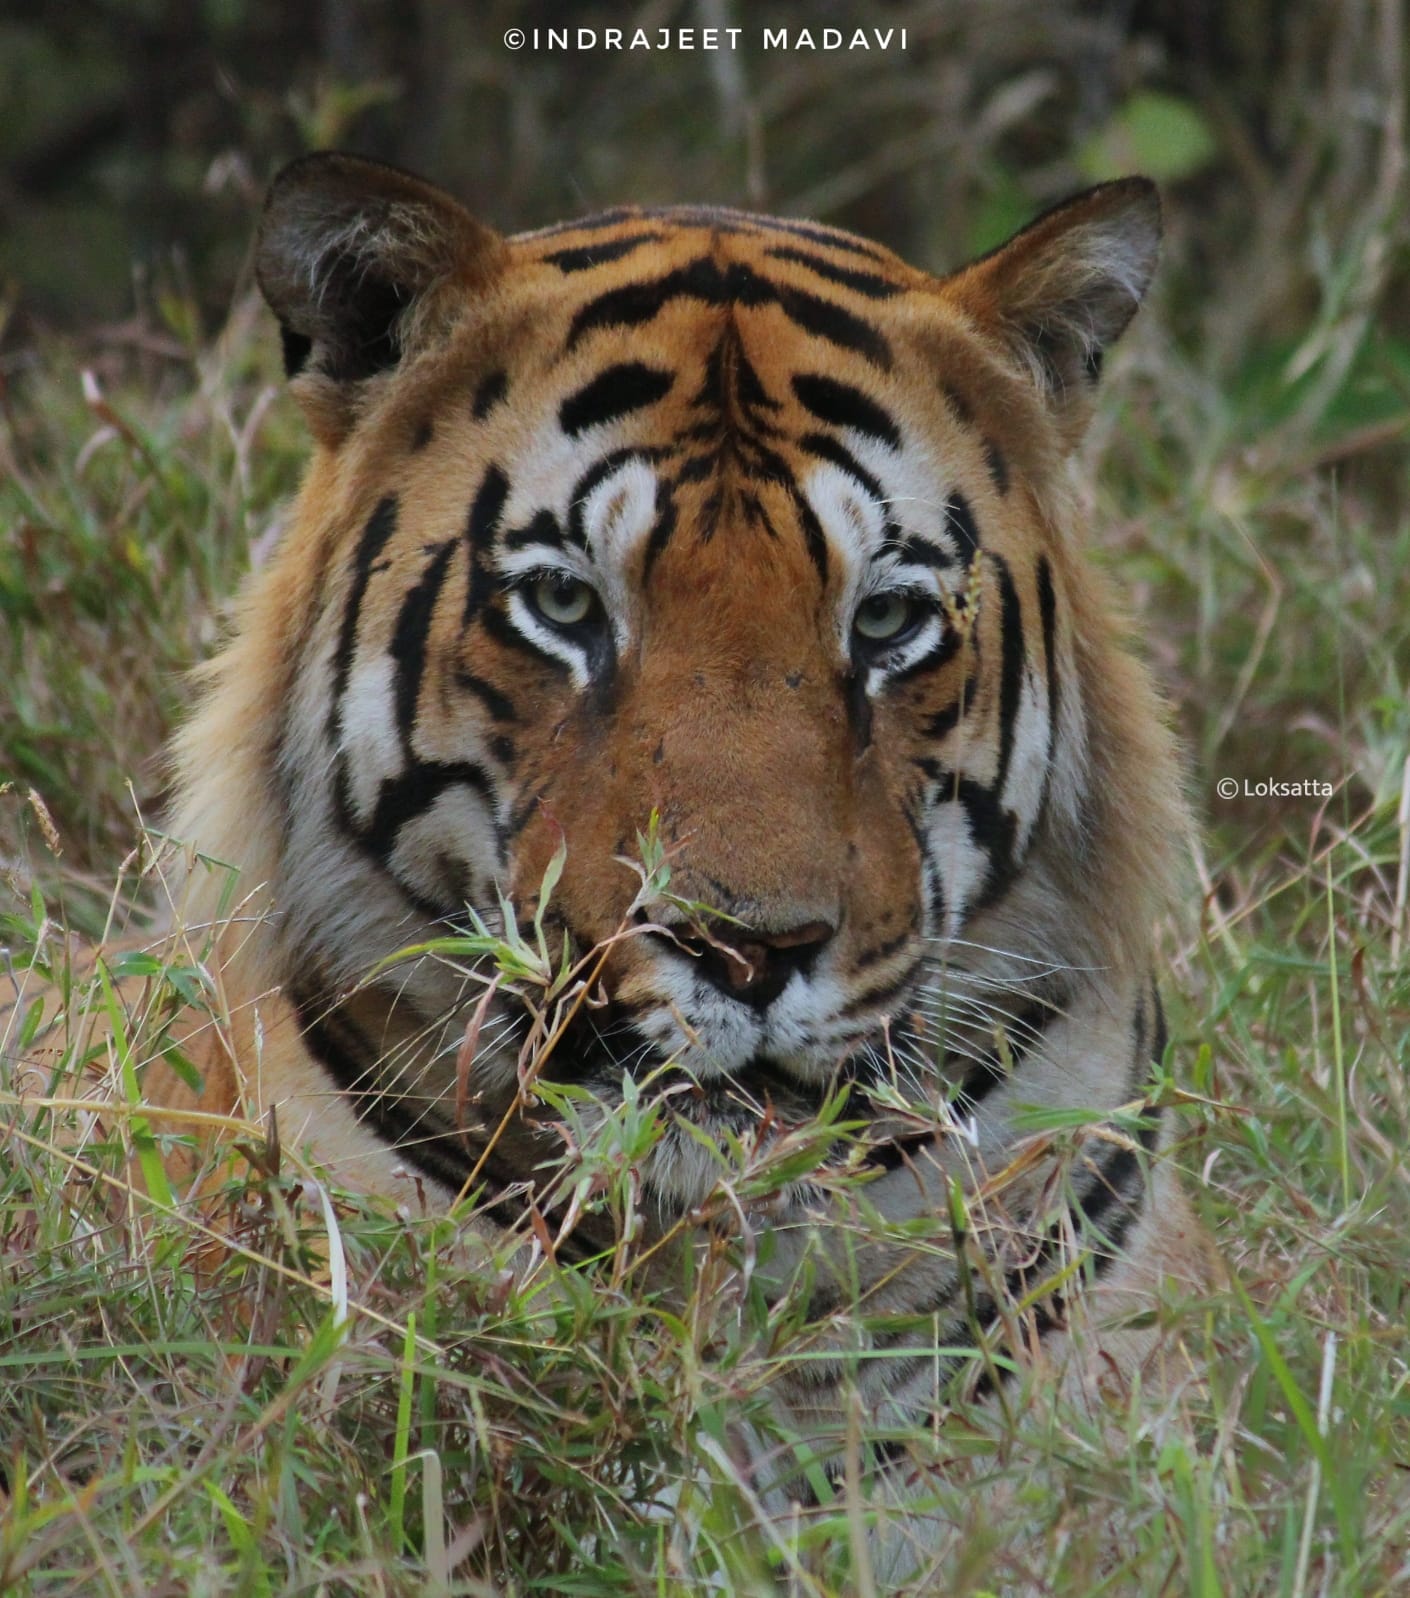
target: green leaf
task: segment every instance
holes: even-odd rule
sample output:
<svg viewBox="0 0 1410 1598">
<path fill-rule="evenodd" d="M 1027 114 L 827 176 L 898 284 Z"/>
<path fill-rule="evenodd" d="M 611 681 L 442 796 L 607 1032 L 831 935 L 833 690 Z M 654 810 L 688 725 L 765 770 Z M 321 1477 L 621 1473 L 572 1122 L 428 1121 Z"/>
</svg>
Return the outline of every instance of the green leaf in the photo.
<svg viewBox="0 0 1410 1598">
<path fill-rule="evenodd" d="M 203 1075 L 181 1049 L 173 1044 L 161 1050 L 163 1060 L 184 1085 L 198 1095 L 203 1094 L 205 1083 Z"/>
<path fill-rule="evenodd" d="M 117 1058 L 124 1097 L 130 1108 L 141 1105 L 142 1097 L 125 1017 L 106 961 L 99 959 L 96 963 L 105 1012 L 109 1023 L 111 1043 Z M 132 1114 L 129 1121 L 129 1131 L 149 1195 L 161 1206 L 169 1210 L 174 1207 L 175 1200 L 150 1123 L 145 1115 Z"/>
<path fill-rule="evenodd" d="M 146 951 L 132 950 L 118 953 L 111 961 L 110 968 L 114 980 L 121 981 L 139 977 L 153 977 L 162 975 L 162 962 L 154 955 Z"/>
<path fill-rule="evenodd" d="M 1218 144 L 1203 114 L 1187 100 L 1160 92 L 1141 92 L 1128 99 L 1102 128 L 1082 145 L 1077 154 L 1077 163 L 1084 176 L 1096 183 L 1139 172 L 1159 181 L 1172 182 L 1189 176 L 1209 165 L 1218 153 Z"/>
</svg>

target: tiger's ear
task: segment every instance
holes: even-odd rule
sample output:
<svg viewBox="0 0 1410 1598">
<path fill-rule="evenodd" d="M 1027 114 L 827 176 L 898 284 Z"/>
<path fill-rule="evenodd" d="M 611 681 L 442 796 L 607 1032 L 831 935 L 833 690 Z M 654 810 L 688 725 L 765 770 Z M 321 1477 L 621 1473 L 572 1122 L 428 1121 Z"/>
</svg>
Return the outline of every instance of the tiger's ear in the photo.
<svg viewBox="0 0 1410 1598">
<path fill-rule="evenodd" d="M 256 281 L 281 326 L 286 370 L 317 436 L 331 447 L 351 426 L 360 385 L 429 339 L 454 307 L 455 291 L 482 288 L 496 275 L 503 242 L 442 190 L 391 166 L 327 151 L 296 160 L 277 174 L 268 195 L 256 245 Z"/>
<path fill-rule="evenodd" d="M 1052 407 L 1066 445 L 1078 443 L 1089 418 L 1105 352 L 1124 331 L 1145 296 L 1157 262 L 1161 232 L 1160 202 L 1154 184 L 1135 176 L 1101 185 L 1069 199 L 1043 215 L 1000 247 L 943 282 L 944 292 L 1002 344 L 1030 373 Z"/>
</svg>

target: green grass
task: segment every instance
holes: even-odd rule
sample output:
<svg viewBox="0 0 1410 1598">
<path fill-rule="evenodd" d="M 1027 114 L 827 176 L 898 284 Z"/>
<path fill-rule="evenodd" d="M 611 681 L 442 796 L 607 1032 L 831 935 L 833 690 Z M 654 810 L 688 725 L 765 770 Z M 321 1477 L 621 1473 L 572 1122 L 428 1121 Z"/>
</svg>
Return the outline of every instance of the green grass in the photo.
<svg viewBox="0 0 1410 1598">
<path fill-rule="evenodd" d="M 1143 647 L 1173 696 L 1206 828 L 1184 915 L 1166 930 L 1182 1167 L 1230 1272 L 1227 1291 L 1165 1309 L 1173 1342 L 1204 1377 L 1155 1428 L 1147 1408 L 1117 1404 L 1101 1423 L 1036 1394 L 1019 1436 L 997 1408 L 958 1411 L 944 1436 L 952 1465 L 932 1491 L 954 1534 L 928 1592 L 1004 1593 L 1026 1579 L 1053 1593 L 1361 1598 L 1410 1586 L 1410 1293 L 1410 928 L 1406 908 L 1410 645 L 1410 356 L 1384 284 L 1370 306 L 1347 286 L 1360 244 L 1349 232 L 1301 337 L 1270 331 L 1252 314 L 1217 343 L 1200 331 L 1181 269 L 1114 374 L 1090 448 L 1102 461 L 1094 540 L 1131 598 Z M 123 1099 L 96 1131 L 73 1109 L 16 1108 L 1 1082 L 0 1290 L 0 1592 L 90 1594 L 866 1592 L 853 1536 L 864 1507 L 847 1487 L 792 1539 L 766 1527 L 730 1460 L 730 1427 L 749 1417 L 769 1436 L 763 1393 L 778 1363 L 807 1356 L 809 1333 L 755 1298 L 727 1299 L 698 1280 L 678 1302 L 639 1289 L 631 1254 L 589 1279 L 539 1260 L 527 1274 L 468 1246 L 463 1220 L 402 1215 L 316 1187 L 288 1149 L 268 1179 L 229 1192 L 240 1249 L 204 1252 L 193 1215 L 123 1187 L 127 1145 L 155 1152 L 174 1129 L 140 1122 Z M 243 308 L 220 346 L 148 371 L 115 366 L 84 388 L 80 349 L 39 347 L 11 386 L 0 439 L 0 780 L 0 945 L 65 982 L 64 927 L 88 937 L 141 925 L 157 901 L 142 825 L 159 820 L 166 778 L 156 752 L 184 697 L 182 673 L 219 635 L 221 608 L 295 482 L 303 441 L 278 385 L 267 328 Z M 588 1169 L 625 1216 L 633 1157 L 654 1134 L 653 1112 L 633 1103 L 587 1140 Z M 140 1061 L 198 977 L 182 969 L 154 974 L 125 1046 Z M 1222 777 L 1330 782 L 1331 798 L 1217 798 Z M 76 1004 L 105 1002 L 88 977 L 72 977 Z"/>
</svg>

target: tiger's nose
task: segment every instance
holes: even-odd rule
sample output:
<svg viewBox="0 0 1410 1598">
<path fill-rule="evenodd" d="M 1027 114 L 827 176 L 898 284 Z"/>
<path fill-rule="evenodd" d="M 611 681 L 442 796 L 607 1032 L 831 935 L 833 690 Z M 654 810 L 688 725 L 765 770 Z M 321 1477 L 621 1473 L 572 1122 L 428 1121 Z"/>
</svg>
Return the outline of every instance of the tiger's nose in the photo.
<svg viewBox="0 0 1410 1598">
<path fill-rule="evenodd" d="M 686 952 L 698 960 L 698 972 L 723 993 L 760 1009 L 775 1001 L 795 972 L 807 972 L 836 930 L 829 922 L 815 920 L 778 932 L 764 933 L 735 923 L 719 922 L 687 935 L 676 933 L 676 941 Z"/>
</svg>

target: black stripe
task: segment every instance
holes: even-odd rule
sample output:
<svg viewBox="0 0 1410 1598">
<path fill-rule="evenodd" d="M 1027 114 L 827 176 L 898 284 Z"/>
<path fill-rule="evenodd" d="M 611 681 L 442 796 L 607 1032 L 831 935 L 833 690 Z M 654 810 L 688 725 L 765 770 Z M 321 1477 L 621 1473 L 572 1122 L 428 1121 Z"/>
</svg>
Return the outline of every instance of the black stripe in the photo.
<svg viewBox="0 0 1410 1598">
<path fill-rule="evenodd" d="M 425 666 L 427 637 L 451 558 L 459 541 L 451 539 L 441 544 L 419 580 L 407 593 L 401 606 L 388 652 L 396 664 L 395 691 L 396 723 L 404 756 L 408 761 L 415 760 L 412 738 L 418 699 Z"/>
<path fill-rule="evenodd" d="M 952 384 L 943 381 L 939 387 L 944 400 L 958 422 L 965 426 L 973 425 L 974 417 L 973 408 L 964 394 Z"/>
<path fill-rule="evenodd" d="M 659 401 L 670 391 L 673 383 L 672 373 L 637 362 L 626 362 L 608 367 L 562 402 L 559 411 L 559 423 L 568 437 L 575 437 L 592 427 L 610 422 Z"/>
<path fill-rule="evenodd" d="M 430 1101 L 419 1099 L 420 1108 L 414 1113 L 408 1109 L 410 1082 L 393 1093 L 381 1086 L 377 1050 L 342 1007 L 317 1004 L 305 993 L 291 993 L 303 1037 L 313 1054 L 348 1100 L 358 1120 L 371 1123 L 373 1130 L 427 1175 L 449 1187 L 458 1189 L 473 1168 L 474 1158 L 458 1137 L 446 1133 L 429 1140 L 423 1134 L 423 1126 L 431 1109 Z"/>
<path fill-rule="evenodd" d="M 334 659 L 334 673 L 327 731 L 331 740 L 337 740 L 340 703 L 345 692 L 356 648 L 357 628 L 372 569 L 396 530 L 398 503 L 395 496 L 387 496 L 380 501 L 364 528 L 354 560 L 352 585 L 344 607 L 338 643 Z"/>
<path fill-rule="evenodd" d="M 739 498 L 740 507 L 746 521 L 752 527 L 758 527 L 770 538 L 776 541 L 780 537 L 767 511 L 756 493 L 747 490 L 741 492 Z"/>
<path fill-rule="evenodd" d="M 693 298 L 712 304 L 725 303 L 725 279 L 716 265 L 707 259 L 699 259 L 658 278 L 620 286 L 594 299 L 578 311 L 571 325 L 567 341 L 569 351 L 587 334 L 599 328 L 639 325 L 653 320 L 670 301 L 680 298 Z"/>
<path fill-rule="evenodd" d="M 877 329 L 835 303 L 803 291 L 784 286 L 778 289 L 778 302 L 786 315 L 797 325 L 839 347 L 852 350 L 883 370 L 890 370 L 892 357 L 889 343 Z"/>
<path fill-rule="evenodd" d="M 926 962 L 926 957 L 921 954 L 897 975 L 872 987 L 854 992 L 839 1013 L 843 1019 L 851 1019 L 870 1010 L 884 1009 L 888 1000 L 907 992 L 912 988 L 919 972 Z"/>
<path fill-rule="evenodd" d="M 479 699 L 494 722 L 513 724 L 519 719 L 512 700 L 497 687 L 464 667 L 457 667 L 455 674 L 456 686 Z"/>
<path fill-rule="evenodd" d="M 935 569 L 953 568 L 956 564 L 954 556 L 943 546 L 922 537 L 908 533 L 887 539 L 888 547 L 897 551 L 905 562 Z"/>
<path fill-rule="evenodd" d="M 1154 1063 L 1159 1064 L 1163 1062 L 1169 1039 L 1167 1023 L 1159 990 L 1152 979 L 1151 996 L 1154 1015 L 1154 1024 L 1150 1058 Z"/>
<path fill-rule="evenodd" d="M 1097 1253 L 1094 1268 L 1099 1274 L 1114 1262 L 1114 1254 L 1137 1219 L 1142 1207 L 1140 1201 L 1145 1191 L 1145 1161 L 1153 1152 L 1158 1138 L 1160 1109 L 1149 1105 L 1143 1113 L 1137 1136 L 1139 1149 L 1112 1146 L 1073 1205 L 1073 1214 L 1089 1229 L 1096 1230 L 1107 1248 Z M 1104 1217 L 1114 1209 L 1118 1212 L 1103 1226 Z"/>
<path fill-rule="evenodd" d="M 475 419 L 482 419 L 501 402 L 507 393 L 508 385 L 507 374 L 500 369 L 486 375 L 478 384 L 472 400 L 472 414 Z"/>
<path fill-rule="evenodd" d="M 768 436 L 775 436 L 776 430 L 767 420 L 755 414 L 760 410 L 777 412 L 782 404 L 768 394 L 744 348 L 737 329 L 732 323 L 712 347 L 700 388 L 691 401 L 694 406 L 717 411 L 733 403 L 747 414 L 751 425 Z"/>
<path fill-rule="evenodd" d="M 1157 1146 L 1160 1109 L 1147 1105 L 1136 1138 L 1137 1148 L 1106 1145 L 1104 1154 L 1068 1207 L 1068 1218 L 1084 1247 L 1090 1251 L 1092 1273 L 1098 1277 L 1114 1267 L 1119 1249 L 1142 1212 L 1146 1193 L 1145 1162 Z M 1004 1293 L 1010 1304 L 1030 1296 L 1050 1268 L 1061 1264 L 1062 1226 L 1051 1228 L 1022 1267 L 1005 1273 Z M 953 1318 L 935 1342 L 940 1346 L 956 1345 L 970 1332 L 978 1345 L 987 1346 L 1000 1324 L 999 1305 L 992 1293 L 980 1291 L 964 1315 Z M 1152 984 L 1155 1013 L 1154 1039 L 1148 1040 L 1146 1006 L 1142 996 L 1133 1012 L 1132 1031 L 1136 1056 L 1146 1059 L 1148 1049 L 1163 1048 L 1163 1026 L 1158 996 Z M 1040 1340 L 1064 1325 L 1065 1296 L 1057 1290 L 1030 1307 L 1034 1328 Z M 902 1166 L 926 1141 L 919 1137 L 899 1141 L 895 1148 L 869 1151 L 868 1160 L 890 1171 Z M 971 1394 L 978 1401 L 1009 1380 L 1012 1372 L 987 1360 L 975 1381 Z M 956 1298 L 957 1283 L 947 1282 L 931 1313 Z M 875 1347 L 896 1346 L 904 1332 L 876 1338 Z M 973 1362 L 953 1359 L 947 1363 L 954 1374 Z M 897 1458 L 882 1445 L 876 1457 Z M 964 1238 L 957 1238 L 957 1255 Z M 1055 1004 L 1049 1016 L 1059 1013 Z"/>
<path fill-rule="evenodd" d="M 819 224 L 772 218 L 758 218 L 763 230 L 787 234 L 843 253 L 850 254 L 885 264 L 893 259 L 886 251 L 844 231 Z"/>
<path fill-rule="evenodd" d="M 900 433 L 893 420 L 883 408 L 855 386 L 822 375 L 798 374 L 792 380 L 793 390 L 800 402 L 815 416 L 831 425 L 852 429 L 879 440 L 894 450 L 901 447 Z"/>
<path fill-rule="evenodd" d="M 570 664 L 558 656 L 547 652 L 521 632 L 504 612 L 497 607 L 489 606 L 481 612 L 480 623 L 488 635 L 504 647 L 513 649 L 552 669 L 557 675 L 566 676 L 571 672 Z"/>
<path fill-rule="evenodd" d="M 799 447 L 838 466 L 852 476 L 878 506 L 884 502 L 885 496 L 881 485 L 875 477 L 864 468 L 844 445 L 830 434 L 811 432 L 798 440 Z"/>
<path fill-rule="evenodd" d="M 384 779 L 379 787 L 377 802 L 371 822 L 360 834 L 361 843 L 378 859 L 385 861 L 393 851 L 401 828 L 426 812 L 446 790 L 456 786 L 468 786 L 483 800 L 492 817 L 494 813 L 494 785 L 490 772 L 475 762 L 446 763 L 418 761 L 396 777 Z"/>
<path fill-rule="evenodd" d="M 720 463 L 720 450 L 712 450 L 705 453 L 690 456 L 681 464 L 674 477 L 675 486 L 688 485 L 705 481 L 718 471 Z M 712 427 L 692 430 L 692 437 L 697 438 L 703 433 L 707 437 L 715 437 L 717 430 Z M 702 534 L 707 542 L 712 530 L 708 525 Z"/>
<path fill-rule="evenodd" d="M 858 752 L 863 751 L 869 747 L 873 736 L 874 716 L 873 704 L 867 689 L 867 679 L 870 673 L 866 668 L 858 669 L 855 664 L 845 679 L 846 702 L 849 722 Z"/>
<path fill-rule="evenodd" d="M 531 544 L 541 544 L 563 549 L 569 543 L 560 524 L 551 511 L 545 509 L 537 512 L 525 527 L 507 530 L 501 537 L 501 545 L 508 550 L 516 550 Z"/>
<path fill-rule="evenodd" d="M 452 1190 L 461 1187 L 473 1168 L 473 1159 L 457 1138 L 449 1134 L 430 1139 L 421 1134 L 420 1118 L 407 1112 L 405 1093 L 392 1094 L 367 1084 L 372 1073 L 347 1051 L 345 1029 L 328 1018 L 313 1017 L 299 1004 L 298 1011 L 304 1039 L 312 1053 L 348 1099 L 356 1116 L 423 1174 Z"/>
<path fill-rule="evenodd" d="M 468 625 L 495 589 L 495 575 L 486 559 L 508 495 L 508 481 L 498 466 L 491 466 L 487 471 L 469 511 L 464 535 L 469 550 L 470 570 L 466 593 L 463 621 Z"/>
<path fill-rule="evenodd" d="M 825 589 L 828 577 L 828 545 L 822 526 L 810 504 L 796 485 L 790 484 L 790 496 L 802 529 L 808 553 L 818 574 L 821 586 Z"/>
<path fill-rule="evenodd" d="M 1046 555 L 1041 555 L 1037 563 L 1035 575 L 1045 659 L 1048 725 L 1048 763 L 1050 767 L 1057 750 L 1059 706 L 1059 684 L 1056 653 L 1056 600 L 1050 565 Z M 1045 799 L 1048 779 L 1045 775 Z"/>
<path fill-rule="evenodd" d="M 973 699 L 978 686 L 975 677 L 971 675 L 966 681 L 958 697 L 949 705 L 932 715 L 922 728 L 922 732 L 925 737 L 938 740 L 944 738 L 953 730 Z"/>
<path fill-rule="evenodd" d="M 547 790 L 546 785 L 542 785 L 525 793 L 511 811 L 505 830 L 507 838 L 511 840 L 516 839 L 539 812 L 541 803 Z"/>
<path fill-rule="evenodd" d="M 589 245 L 565 248 L 543 256 L 542 260 L 566 274 L 587 270 L 622 259 L 646 244 L 662 240 L 666 236 L 658 231 L 646 231 L 625 237 L 600 241 Z"/>
<path fill-rule="evenodd" d="M 852 963 L 854 970 L 862 970 L 885 959 L 898 952 L 904 947 L 916 930 L 914 919 L 910 925 L 889 939 L 858 952 Z"/>
<path fill-rule="evenodd" d="M 1003 558 L 990 552 L 990 562 L 998 574 L 1001 596 L 1001 665 L 999 719 L 1000 744 L 997 773 L 992 787 L 996 798 L 1002 799 L 1011 762 L 1023 682 L 1023 673 L 1026 651 L 1021 603 L 1007 563 Z"/>
<path fill-rule="evenodd" d="M 874 299 L 887 299 L 903 292 L 902 285 L 874 274 L 842 266 L 814 253 L 791 247 L 773 247 L 766 252 L 770 257 L 799 265 L 827 280 Z"/>
<path fill-rule="evenodd" d="M 672 485 L 664 478 L 659 478 L 657 484 L 655 503 L 655 522 L 648 540 L 643 560 L 642 575 L 642 587 L 646 584 L 650 577 L 655 564 L 674 534 L 677 523 L 677 512 Z"/>
<path fill-rule="evenodd" d="M 983 445 L 989 473 L 996 489 L 1001 497 L 1007 495 L 1009 488 L 1009 473 L 1006 459 L 991 439 L 986 438 Z"/>
<path fill-rule="evenodd" d="M 1161 1107 L 1146 1104 L 1136 1136 L 1138 1149 L 1115 1146 L 1104 1157 L 1074 1204 L 1074 1212 L 1090 1229 L 1102 1226 L 1100 1234 L 1109 1251 L 1098 1255 L 1094 1269 L 1100 1272 L 1111 1264 L 1111 1253 L 1117 1250 L 1141 1211 L 1140 1200 L 1145 1190 L 1145 1160 L 1154 1153 L 1158 1141 Z M 1163 1056 L 1165 1024 L 1158 993 L 1151 982 L 1149 991 L 1154 1010 L 1148 1010 L 1146 989 L 1138 993 L 1131 1017 L 1132 1061 L 1127 1085 L 1134 1094 L 1141 1091 L 1147 1081 L 1152 1058 Z M 1103 1226 L 1104 1217 L 1119 1205 L 1119 1212 Z"/>
<path fill-rule="evenodd" d="M 956 490 L 948 499 L 944 508 L 945 527 L 955 538 L 960 547 L 962 563 L 967 565 L 972 561 L 980 546 L 980 537 L 970 504 L 966 496 Z"/>
<path fill-rule="evenodd" d="M 948 904 L 948 896 L 943 876 L 927 855 L 924 862 L 924 871 L 928 871 L 930 877 L 927 906 L 931 917 L 931 927 L 942 930 L 946 923 Z M 913 834 L 919 831 L 918 824 L 908 812 L 903 811 Z"/>
<path fill-rule="evenodd" d="M 1147 1022 L 1145 994 L 1140 992 L 1137 997 L 1132 1020 L 1132 1032 L 1134 1040 L 1131 1080 L 1132 1084 L 1145 1082 L 1150 1061 L 1147 1051 Z"/>
<path fill-rule="evenodd" d="M 991 906 L 1007 889 L 1014 877 L 1013 849 L 1017 830 L 1017 819 L 1013 812 L 1003 808 L 996 792 L 967 777 L 960 777 L 957 782 L 955 796 L 965 809 L 972 838 L 988 855 L 988 870 L 985 881 L 972 903 L 966 907 L 970 913 Z"/>
</svg>

